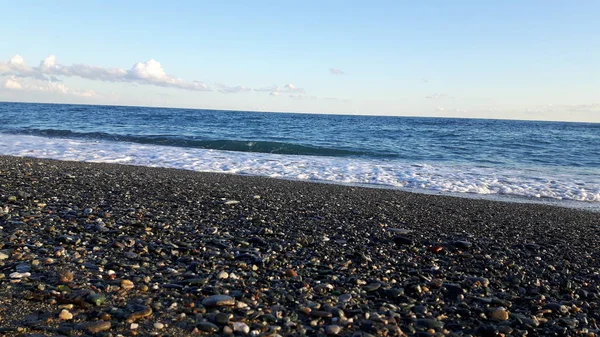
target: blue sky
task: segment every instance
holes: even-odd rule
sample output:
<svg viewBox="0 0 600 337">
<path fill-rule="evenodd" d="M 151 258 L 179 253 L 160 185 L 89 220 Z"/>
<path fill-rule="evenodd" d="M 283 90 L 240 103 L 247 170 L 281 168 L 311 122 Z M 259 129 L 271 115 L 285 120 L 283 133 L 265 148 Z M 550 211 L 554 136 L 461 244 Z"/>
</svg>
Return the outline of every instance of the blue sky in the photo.
<svg viewBox="0 0 600 337">
<path fill-rule="evenodd" d="M 28 2 L 0 1 L 0 100 L 187 107 L 222 109 L 392 115 L 442 116 L 585 121 L 600 122 L 600 21 L 600 1 L 429 1 L 425 2 L 385 1 L 229 1 L 225 2 L 189 1 L 170 2 L 108 1 L 90 3 L 83 1 Z"/>
</svg>

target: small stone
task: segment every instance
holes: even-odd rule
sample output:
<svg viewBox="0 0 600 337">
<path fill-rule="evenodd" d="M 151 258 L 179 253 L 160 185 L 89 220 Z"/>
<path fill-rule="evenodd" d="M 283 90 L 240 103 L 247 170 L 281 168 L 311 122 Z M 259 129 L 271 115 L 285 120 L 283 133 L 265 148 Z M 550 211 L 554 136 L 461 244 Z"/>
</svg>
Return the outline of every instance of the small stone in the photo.
<svg viewBox="0 0 600 337">
<path fill-rule="evenodd" d="M 492 320 L 500 321 L 504 321 L 508 320 L 510 313 L 506 309 L 502 307 L 498 307 L 498 308 L 491 309 L 493 310 L 488 314 L 488 317 Z"/>
<path fill-rule="evenodd" d="M 9 273 L 9 277 L 13 279 L 18 279 L 30 277 L 32 275 L 28 272 L 22 273 L 18 272 L 14 272 L 10 274 Z"/>
<path fill-rule="evenodd" d="M 338 301 L 342 303 L 346 303 L 350 301 L 352 299 L 352 295 L 350 294 L 343 294 L 338 297 Z"/>
<path fill-rule="evenodd" d="M 8 254 L 4 252 L 0 251 L 0 260 L 4 260 L 9 258 L 9 254 Z"/>
<path fill-rule="evenodd" d="M 297 277 L 298 275 L 298 274 L 295 270 L 291 269 L 287 269 L 289 270 L 286 270 L 285 275 L 288 277 Z"/>
<path fill-rule="evenodd" d="M 164 328 L 164 324 L 160 322 L 155 322 L 153 325 L 155 329 L 160 330 Z"/>
<path fill-rule="evenodd" d="M 407 237 L 403 236 L 397 236 L 393 238 L 394 243 L 398 246 L 409 245 L 413 245 L 413 240 Z"/>
<path fill-rule="evenodd" d="M 472 243 L 468 241 L 460 240 L 456 241 L 455 240 L 452 244 L 456 247 L 460 249 L 467 249 L 471 247 L 472 245 Z"/>
<path fill-rule="evenodd" d="M 327 335 L 335 335 L 339 334 L 342 328 L 340 326 L 336 325 L 329 325 L 325 327 L 325 331 Z"/>
<path fill-rule="evenodd" d="M 229 273 L 225 272 L 226 271 L 222 271 L 218 273 L 217 278 L 220 279 L 228 279 L 229 277 Z"/>
<path fill-rule="evenodd" d="M 309 313 L 309 314 L 311 317 L 324 318 L 330 318 L 334 315 L 332 313 L 327 311 L 314 310 Z"/>
<path fill-rule="evenodd" d="M 216 324 L 223 325 L 229 324 L 228 323 L 230 319 L 230 315 L 225 313 L 217 313 L 213 316 L 212 317 L 212 322 Z"/>
<path fill-rule="evenodd" d="M 95 322 L 90 322 L 81 324 L 79 327 L 80 329 L 85 330 L 90 333 L 95 334 L 104 331 L 109 330 L 111 327 L 111 322 L 109 321 L 93 321 Z"/>
<path fill-rule="evenodd" d="M 121 288 L 125 289 L 126 290 L 130 290 L 134 288 L 134 283 L 132 281 L 125 279 L 121 281 Z"/>
<path fill-rule="evenodd" d="M 444 323 L 440 321 L 438 321 L 434 319 L 417 319 L 416 321 L 416 325 L 419 326 L 424 327 L 428 329 L 433 329 L 440 330 L 444 327 Z"/>
<path fill-rule="evenodd" d="M 127 319 L 127 322 L 132 323 L 139 319 L 147 317 L 151 315 L 152 315 L 152 309 L 149 307 L 143 307 L 142 309 L 135 312 L 131 313 Z"/>
<path fill-rule="evenodd" d="M 59 282 L 62 283 L 69 283 L 73 281 L 74 277 L 73 273 L 69 271 L 60 271 L 58 274 Z"/>
<path fill-rule="evenodd" d="M 98 294 L 90 294 L 87 301 L 97 306 L 101 306 L 106 300 L 106 298 L 104 295 Z"/>
<path fill-rule="evenodd" d="M 250 328 L 246 323 L 240 322 L 234 322 L 232 325 L 234 333 L 235 332 L 239 332 L 244 334 L 248 334 L 250 332 Z"/>
<path fill-rule="evenodd" d="M 63 309 L 59 314 L 59 319 L 64 320 L 71 320 L 73 318 L 73 314 L 68 311 L 70 310 Z"/>
<path fill-rule="evenodd" d="M 130 329 L 133 330 L 137 329 L 139 328 L 139 324 L 137 323 L 131 323 L 130 325 Z"/>
<path fill-rule="evenodd" d="M 228 306 L 232 306 L 235 305 L 235 301 L 232 297 L 225 295 L 213 295 L 206 298 L 202 301 L 202 305 L 206 307 Z"/>
<path fill-rule="evenodd" d="M 201 331 L 209 333 L 214 333 L 218 331 L 220 329 L 216 325 L 209 322 L 199 322 L 196 327 Z"/>
<path fill-rule="evenodd" d="M 223 203 L 226 205 L 234 205 L 239 203 L 239 201 L 237 200 L 228 200 Z"/>
</svg>

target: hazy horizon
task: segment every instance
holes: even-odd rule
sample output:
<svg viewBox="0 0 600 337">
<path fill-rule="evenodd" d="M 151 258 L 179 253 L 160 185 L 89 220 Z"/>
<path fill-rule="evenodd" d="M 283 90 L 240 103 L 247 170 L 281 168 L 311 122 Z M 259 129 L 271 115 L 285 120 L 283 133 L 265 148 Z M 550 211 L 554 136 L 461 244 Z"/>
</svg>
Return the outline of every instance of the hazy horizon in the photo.
<svg viewBox="0 0 600 337">
<path fill-rule="evenodd" d="M 0 40 L 0 101 L 162 107 L 177 108 L 334 114 L 600 122 L 600 46 L 596 43 L 600 28 L 594 14 L 600 12 L 600 2 L 578 1 L 566 4 L 561 1 L 487 4 L 471 1 L 404 4 L 388 1 L 365 4 L 349 4 L 342 1 L 271 4 L 267 2 L 224 4 L 186 2 L 178 4 L 159 3 L 150 5 L 135 0 L 124 4 L 112 0 L 99 5 L 62 0 L 60 8 L 54 4 L 5 4 L 0 28 L 4 33 Z"/>
</svg>

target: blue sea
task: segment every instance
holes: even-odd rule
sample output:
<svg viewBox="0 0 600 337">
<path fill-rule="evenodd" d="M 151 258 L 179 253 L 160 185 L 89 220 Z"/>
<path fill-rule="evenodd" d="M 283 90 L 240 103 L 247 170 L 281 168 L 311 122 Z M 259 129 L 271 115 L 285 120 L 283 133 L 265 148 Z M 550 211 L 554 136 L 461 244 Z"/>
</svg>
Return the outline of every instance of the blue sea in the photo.
<svg viewBox="0 0 600 337">
<path fill-rule="evenodd" d="M 438 193 L 472 197 L 495 198 L 529 202 L 547 202 L 560 205 L 599 209 L 600 205 L 600 124 L 584 123 L 473 119 L 337 115 L 108 106 L 17 103 L 0 103 L 0 154 L 66 160 L 115 163 L 226 173 L 388 188 L 429 193 Z"/>
</svg>

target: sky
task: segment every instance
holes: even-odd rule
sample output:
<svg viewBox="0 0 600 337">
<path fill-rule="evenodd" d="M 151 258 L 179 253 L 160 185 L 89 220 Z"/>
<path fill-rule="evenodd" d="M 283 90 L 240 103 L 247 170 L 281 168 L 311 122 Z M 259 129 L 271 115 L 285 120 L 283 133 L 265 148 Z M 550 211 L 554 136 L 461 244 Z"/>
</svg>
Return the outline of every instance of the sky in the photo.
<svg viewBox="0 0 600 337">
<path fill-rule="evenodd" d="M 310 1 L 84 1 L 0 1 L 0 101 L 14 101 L 179 107 L 209 109 L 410 116 L 431 116 L 600 122 L 600 1 L 527 0 L 519 1 Z"/>
</svg>

